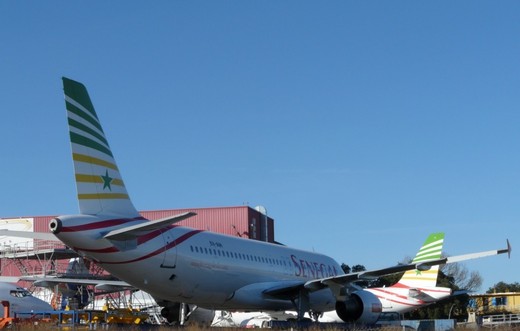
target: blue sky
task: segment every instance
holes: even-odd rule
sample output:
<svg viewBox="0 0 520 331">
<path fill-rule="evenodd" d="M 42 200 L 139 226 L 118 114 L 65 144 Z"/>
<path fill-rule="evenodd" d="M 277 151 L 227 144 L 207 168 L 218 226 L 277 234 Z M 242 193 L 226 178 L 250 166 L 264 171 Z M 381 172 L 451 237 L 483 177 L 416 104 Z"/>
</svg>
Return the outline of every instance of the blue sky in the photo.
<svg viewBox="0 0 520 331">
<path fill-rule="evenodd" d="M 348 264 L 377 268 L 392 265 L 414 254 L 430 232 L 446 231 L 445 251 L 451 255 L 505 247 L 506 237 L 515 245 L 520 244 L 520 92 L 520 3 L 513 1 L 438 1 L 434 2 L 384 1 L 220 1 L 88 2 L 53 1 L 49 2 L 0 1 L 0 112 L 1 217 L 77 213 L 61 79 L 62 75 L 83 82 L 88 88 L 135 205 L 141 210 L 262 204 L 276 221 L 276 239 L 291 246 L 322 252 Z M 498 281 L 518 282 L 519 262 L 514 253 L 510 260 L 502 256 L 465 263 L 469 270 L 478 270 L 484 279 L 483 291 Z"/>
</svg>

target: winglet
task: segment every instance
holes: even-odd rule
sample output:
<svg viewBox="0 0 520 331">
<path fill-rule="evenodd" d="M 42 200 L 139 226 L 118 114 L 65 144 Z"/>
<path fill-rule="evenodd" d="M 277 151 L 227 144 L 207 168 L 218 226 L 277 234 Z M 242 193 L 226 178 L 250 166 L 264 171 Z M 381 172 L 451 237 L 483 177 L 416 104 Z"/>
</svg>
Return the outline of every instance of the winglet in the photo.
<svg viewBox="0 0 520 331">
<path fill-rule="evenodd" d="M 503 249 L 498 251 L 498 254 L 506 253 L 507 251 L 508 257 L 509 258 L 510 258 L 512 250 L 512 248 L 508 239 L 506 239 L 507 245 L 507 249 Z"/>
</svg>

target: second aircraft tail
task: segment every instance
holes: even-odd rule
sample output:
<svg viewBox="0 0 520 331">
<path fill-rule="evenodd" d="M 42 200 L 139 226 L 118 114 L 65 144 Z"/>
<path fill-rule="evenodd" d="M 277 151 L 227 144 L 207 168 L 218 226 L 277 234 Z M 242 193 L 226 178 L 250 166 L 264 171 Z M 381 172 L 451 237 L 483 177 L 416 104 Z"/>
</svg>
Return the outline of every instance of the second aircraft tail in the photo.
<svg viewBox="0 0 520 331">
<path fill-rule="evenodd" d="M 397 284 L 402 284 L 414 288 L 427 288 L 436 287 L 439 270 L 439 266 L 437 265 L 426 271 L 412 270 L 405 272 Z M 444 233 L 432 233 L 426 240 L 411 263 L 417 263 L 422 261 L 441 258 L 444 240 Z"/>
</svg>

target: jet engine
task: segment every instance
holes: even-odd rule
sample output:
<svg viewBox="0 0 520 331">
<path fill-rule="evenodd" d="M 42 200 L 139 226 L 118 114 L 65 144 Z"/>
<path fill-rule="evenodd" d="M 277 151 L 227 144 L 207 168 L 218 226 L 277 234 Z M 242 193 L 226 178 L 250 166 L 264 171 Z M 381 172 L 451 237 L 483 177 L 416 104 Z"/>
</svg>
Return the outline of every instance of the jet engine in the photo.
<svg viewBox="0 0 520 331">
<path fill-rule="evenodd" d="M 375 295 L 370 292 L 361 290 L 354 292 L 348 297 L 346 301 L 336 301 L 336 313 L 344 322 L 353 322 L 365 324 L 374 324 L 378 319 L 382 311 L 382 305 L 379 299 Z"/>
<path fill-rule="evenodd" d="M 167 319 L 168 323 L 180 322 L 180 303 L 178 303 L 168 302 L 168 304 L 163 306 L 162 310 L 161 311 L 161 316 Z"/>
</svg>

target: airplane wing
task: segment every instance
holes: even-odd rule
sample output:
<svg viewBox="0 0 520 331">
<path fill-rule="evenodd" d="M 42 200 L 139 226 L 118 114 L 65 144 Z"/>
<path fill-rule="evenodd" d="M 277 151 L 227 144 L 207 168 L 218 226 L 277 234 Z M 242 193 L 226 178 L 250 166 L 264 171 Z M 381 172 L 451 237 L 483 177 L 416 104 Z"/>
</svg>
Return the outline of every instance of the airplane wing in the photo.
<svg viewBox="0 0 520 331">
<path fill-rule="evenodd" d="M 356 281 L 375 279 L 382 276 L 416 269 L 422 271 L 429 270 L 432 266 L 459 262 L 479 258 L 507 253 L 509 257 L 512 249 L 508 240 L 506 249 L 501 249 L 461 255 L 407 264 L 398 265 L 391 267 L 360 272 L 346 274 L 307 281 L 297 282 L 284 282 L 266 289 L 262 293 L 269 296 L 280 299 L 295 298 L 302 289 L 312 292 L 326 288 L 330 288 L 336 297 L 340 298 L 346 295 L 344 288 L 348 286 L 352 286 Z"/>
<path fill-rule="evenodd" d="M 429 270 L 432 266 L 459 262 L 479 258 L 507 253 L 509 257 L 512 249 L 508 239 L 507 242 L 507 248 L 467 254 L 419 262 L 417 263 L 404 264 L 386 268 L 347 274 L 312 280 L 306 282 L 304 286 L 306 289 L 312 292 L 327 287 L 334 288 L 343 286 L 349 283 L 355 282 L 359 280 L 370 280 L 387 275 L 416 269 L 422 271 Z"/>
</svg>

